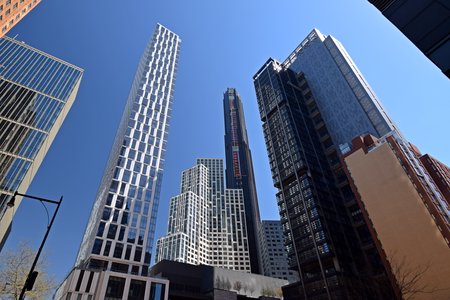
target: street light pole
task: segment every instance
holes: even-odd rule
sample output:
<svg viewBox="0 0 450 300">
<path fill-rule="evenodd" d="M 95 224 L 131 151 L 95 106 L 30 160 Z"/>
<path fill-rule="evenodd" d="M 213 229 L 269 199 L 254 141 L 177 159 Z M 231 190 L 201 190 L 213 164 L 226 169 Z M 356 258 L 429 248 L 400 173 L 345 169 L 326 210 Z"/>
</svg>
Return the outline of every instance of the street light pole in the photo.
<svg viewBox="0 0 450 300">
<path fill-rule="evenodd" d="M 31 290 L 37 275 L 38 274 L 34 274 L 34 269 L 37 263 L 42 250 L 50 231 L 57 213 L 64 197 L 62 195 L 59 201 L 55 201 L 42 198 L 24 194 L 19 193 L 16 191 L 12 199 L 8 204 L 8 206 L 14 206 L 14 201 L 16 196 L 20 196 L 37 200 L 42 202 L 46 202 L 58 205 L 57 206 L 54 212 L 51 220 L 47 227 L 45 235 L 42 241 L 37 253 L 30 270 L 28 274 L 20 295 L 19 300 L 24 300 L 26 289 Z"/>
</svg>

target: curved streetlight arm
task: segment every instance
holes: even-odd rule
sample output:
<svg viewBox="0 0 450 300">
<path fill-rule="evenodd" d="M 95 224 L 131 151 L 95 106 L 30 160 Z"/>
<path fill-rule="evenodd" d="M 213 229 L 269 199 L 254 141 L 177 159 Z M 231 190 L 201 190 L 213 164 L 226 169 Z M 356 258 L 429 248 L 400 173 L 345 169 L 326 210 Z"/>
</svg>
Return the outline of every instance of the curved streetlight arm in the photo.
<svg viewBox="0 0 450 300">
<path fill-rule="evenodd" d="M 26 197 L 24 198 L 29 198 L 37 200 L 54 204 L 60 204 L 60 203 L 62 200 L 62 196 L 60 200 L 60 201 L 56 201 L 43 198 L 29 195 L 20 193 L 16 191 L 14 194 L 14 197 L 18 195 L 19 196 Z"/>
</svg>

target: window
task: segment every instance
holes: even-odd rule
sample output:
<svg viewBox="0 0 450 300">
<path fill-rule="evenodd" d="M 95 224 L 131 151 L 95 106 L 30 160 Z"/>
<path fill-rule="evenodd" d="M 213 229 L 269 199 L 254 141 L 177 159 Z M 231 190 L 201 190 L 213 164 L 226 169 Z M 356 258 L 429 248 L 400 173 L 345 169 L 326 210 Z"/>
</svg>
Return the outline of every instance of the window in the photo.
<svg viewBox="0 0 450 300">
<path fill-rule="evenodd" d="M 144 281 L 137 280 L 131 279 L 129 291 L 127 300 L 143 300 L 144 298 L 145 290 L 146 286 L 146 282 Z"/>
<path fill-rule="evenodd" d="M 110 216 L 111 212 L 111 208 L 105 207 L 102 215 L 102 220 L 108 220 Z"/>
<path fill-rule="evenodd" d="M 122 226 L 120 229 L 119 235 L 118 238 L 119 241 L 123 241 L 123 240 L 125 233 L 125 227 Z"/>
<path fill-rule="evenodd" d="M 139 266 L 132 266 L 131 274 L 135 275 L 139 275 Z"/>
<path fill-rule="evenodd" d="M 128 237 L 127 242 L 130 243 L 134 243 L 136 238 L 136 229 L 130 228 L 128 232 Z"/>
<path fill-rule="evenodd" d="M 115 239 L 115 237 L 117 230 L 117 225 L 113 224 L 110 224 L 110 225 L 107 237 L 111 239 Z"/>
<path fill-rule="evenodd" d="M 92 284 L 94 273 L 95 272 L 90 272 L 90 273 L 86 287 L 85 292 L 88 293 L 90 292 L 90 289 Z M 91 297 L 92 299 L 92 296 Z M 88 298 L 89 300 L 89 297 Z"/>
<path fill-rule="evenodd" d="M 97 235 L 98 237 L 102 237 L 104 231 L 105 225 L 107 223 L 101 222 L 100 221 L 99 227 L 97 233 Z"/>
<path fill-rule="evenodd" d="M 124 201 L 125 203 L 125 197 L 121 196 L 117 196 L 117 197 L 115 205 L 116 208 L 122 208 L 123 206 Z"/>
<path fill-rule="evenodd" d="M 108 194 L 107 200 L 106 201 L 106 205 L 109 205 L 107 206 L 111 205 L 113 197 L 113 194 Z"/>
<path fill-rule="evenodd" d="M 117 223 L 119 215 L 119 210 L 114 210 L 112 222 L 116 222 Z"/>
<path fill-rule="evenodd" d="M 123 244 L 121 243 L 117 243 L 115 247 L 115 248 L 114 252 L 113 257 L 117 258 L 121 258 L 123 250 Z"/>
<path fill-rule="evenodd" d="M 165 292 L 165 284 L 157 283 L 153 282 L 151 283 L 150 294 L 150 300 L 164 300 Z"/>
<path fill-rule="evenodd" d="M 139 262 L 141 260 L 142 252 L 142 247 L 136 247 L 135 251 L 134 260 L 134 261 Z"/>
<path fill-rule="evenodd" d="M 93 248 L 92 253 L 95 254 L 99 255 L 101 251 L 102 245 L 102 240 L 100 239 L 95 239 Z"/>
<path fill-rule="evenodd" d="M 126 225 L 128 224 L 128 212 L 124 211 L 122 214 L 121 224 Z"/>
<path fill-rule="evenodd" d="M 121 300 L 123 296 L 124 289 L 125 283 L 125 278 L 116 277 L 112 275 L 109 279 L 104 299 L 107 300 Z"/>
<path fill-rule="evenodd" d="M 80 291 L 81 284 L 83 280 L 83 275 L 84 277 L 85 270 L 81 270 L 79 275 L 75 289 L 75 291 Z"/>
<path fill-rule="evenodd" d="M 111 241 L 107 241 L 105 247 L 103 254 L 105 256 L 109 256 L 109 254 L 111 246 Z"/>
<path fill-rule="evenodd" d="M 125 259 L 128 260 L 130 258 L 132 247 L 131 245 L 127 245 L 127 247 L 125 255 Z"/>
<path fill-rule="evenodd" d="M 111 265 L 111 271 L 123 273 L 128 273 L 128 265 L 126 264 L 118 263 L 114 263 L 114 261 Z"/>
</svg>

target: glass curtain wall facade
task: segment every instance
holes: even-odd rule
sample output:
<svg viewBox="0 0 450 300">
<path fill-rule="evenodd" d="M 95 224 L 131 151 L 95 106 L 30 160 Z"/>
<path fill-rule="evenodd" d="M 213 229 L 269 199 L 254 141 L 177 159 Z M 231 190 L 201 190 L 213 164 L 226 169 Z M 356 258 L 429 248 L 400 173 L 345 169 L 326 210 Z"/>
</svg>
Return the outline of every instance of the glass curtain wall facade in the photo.
<svg viewBox="0 0 450 300">
<path fill-rule="evenodd" d="M 287 58 L 283 63 L 283 67 L 291 69 L 296 73 L 303 73 L 308 83 L 308 87 L 314 96 L 317 106 L 330 133 L 331 138 L 335 145 L 350 144 L 353 138 L 365 132 L 378 137 L 386 134 L 393 130 L 397 130 L 395 125 L 387 114 L 385 109 L 341 43 L 332 36 L 324 36 L 319 30 L 314 29 Z"/>
<path fill-rule="evenodd" d="M 282 64 L 270 58 L 254 77 L 255 87 L 274 184 L 278 190 L 277 199 L 291 267 L 299 271 L 300 282 L 283 288 L 286 299 L 384 299 L 392 296 L 390 287 L 385 287 L 387 280 L 379 256 L 341 164 L 341 155 L 354 137 L 367 132 L 378 137 L 397 129 L 341 44 L 330 36 L 324 37 L 318 30 L 314 30 Z"/>
<path fill-rule="evenodd" d="M 260 255 L 261 251 L 261 242 L 259 237 L 260 218 L 257 194 L 252 161 L 245 122 L 244 112 L 240 96 L 234 88 L 228 88 L 223 97 L 225 132 L 226 175 L 226 187 L 232 189 L 242 189 L 244 196 L 244 202 L 246 214 L 246 223 L 249 246 L 251 273 L 262 274 L 262 263 Z"/>
<path fill-rule="evenodd" d="M 76 265 L 90 268 L 105 269 L 117 272 L 147 276 L 150 263 L 164 164 L 169 122 L 172 110 L 173 94 L 181 39 L 159 23 L 140 61 L 103 177 L 79 252 Z"/>
<path fill-rule="evenodd" d="M 14 208 L 7 208 L 6 204 L 11 198 L 15 191 L 25 193 L 47 152 L 53 140 L 75 99 L 83 73 L 83 70 L 31 47 L 22 42 L 6 37 L 0 39 L 0 241 L 0 250 L 7 237 L 14 213 L 22 198 L 18 197 Z"/>
</svg>

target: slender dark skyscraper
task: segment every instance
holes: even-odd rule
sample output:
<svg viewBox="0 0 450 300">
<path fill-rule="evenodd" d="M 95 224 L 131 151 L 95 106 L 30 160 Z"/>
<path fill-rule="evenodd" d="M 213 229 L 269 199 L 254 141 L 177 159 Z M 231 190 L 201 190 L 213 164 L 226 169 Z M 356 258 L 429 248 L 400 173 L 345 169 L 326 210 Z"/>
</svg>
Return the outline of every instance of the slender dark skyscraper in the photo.
<svg viewBox="0 0 450 300">
<path fill-rule="evenodd" d="M 242 189 L 244 196 L 244 202 L 246 214 L 246 222 L 248 234 L 249 249 L 251 269 L 251 273 L 261 273 L 260 247 L 259 234 L 260 219 L 257 195 L 251 153 L 249 146 L 243 108 L 240 97 L 235 88 L 228 88 L 224 95 L 223 103 L 224 107 L 225 137 L 226 169 L 226 182 L 227 188 L 234 189 Z"/>
</svg>

